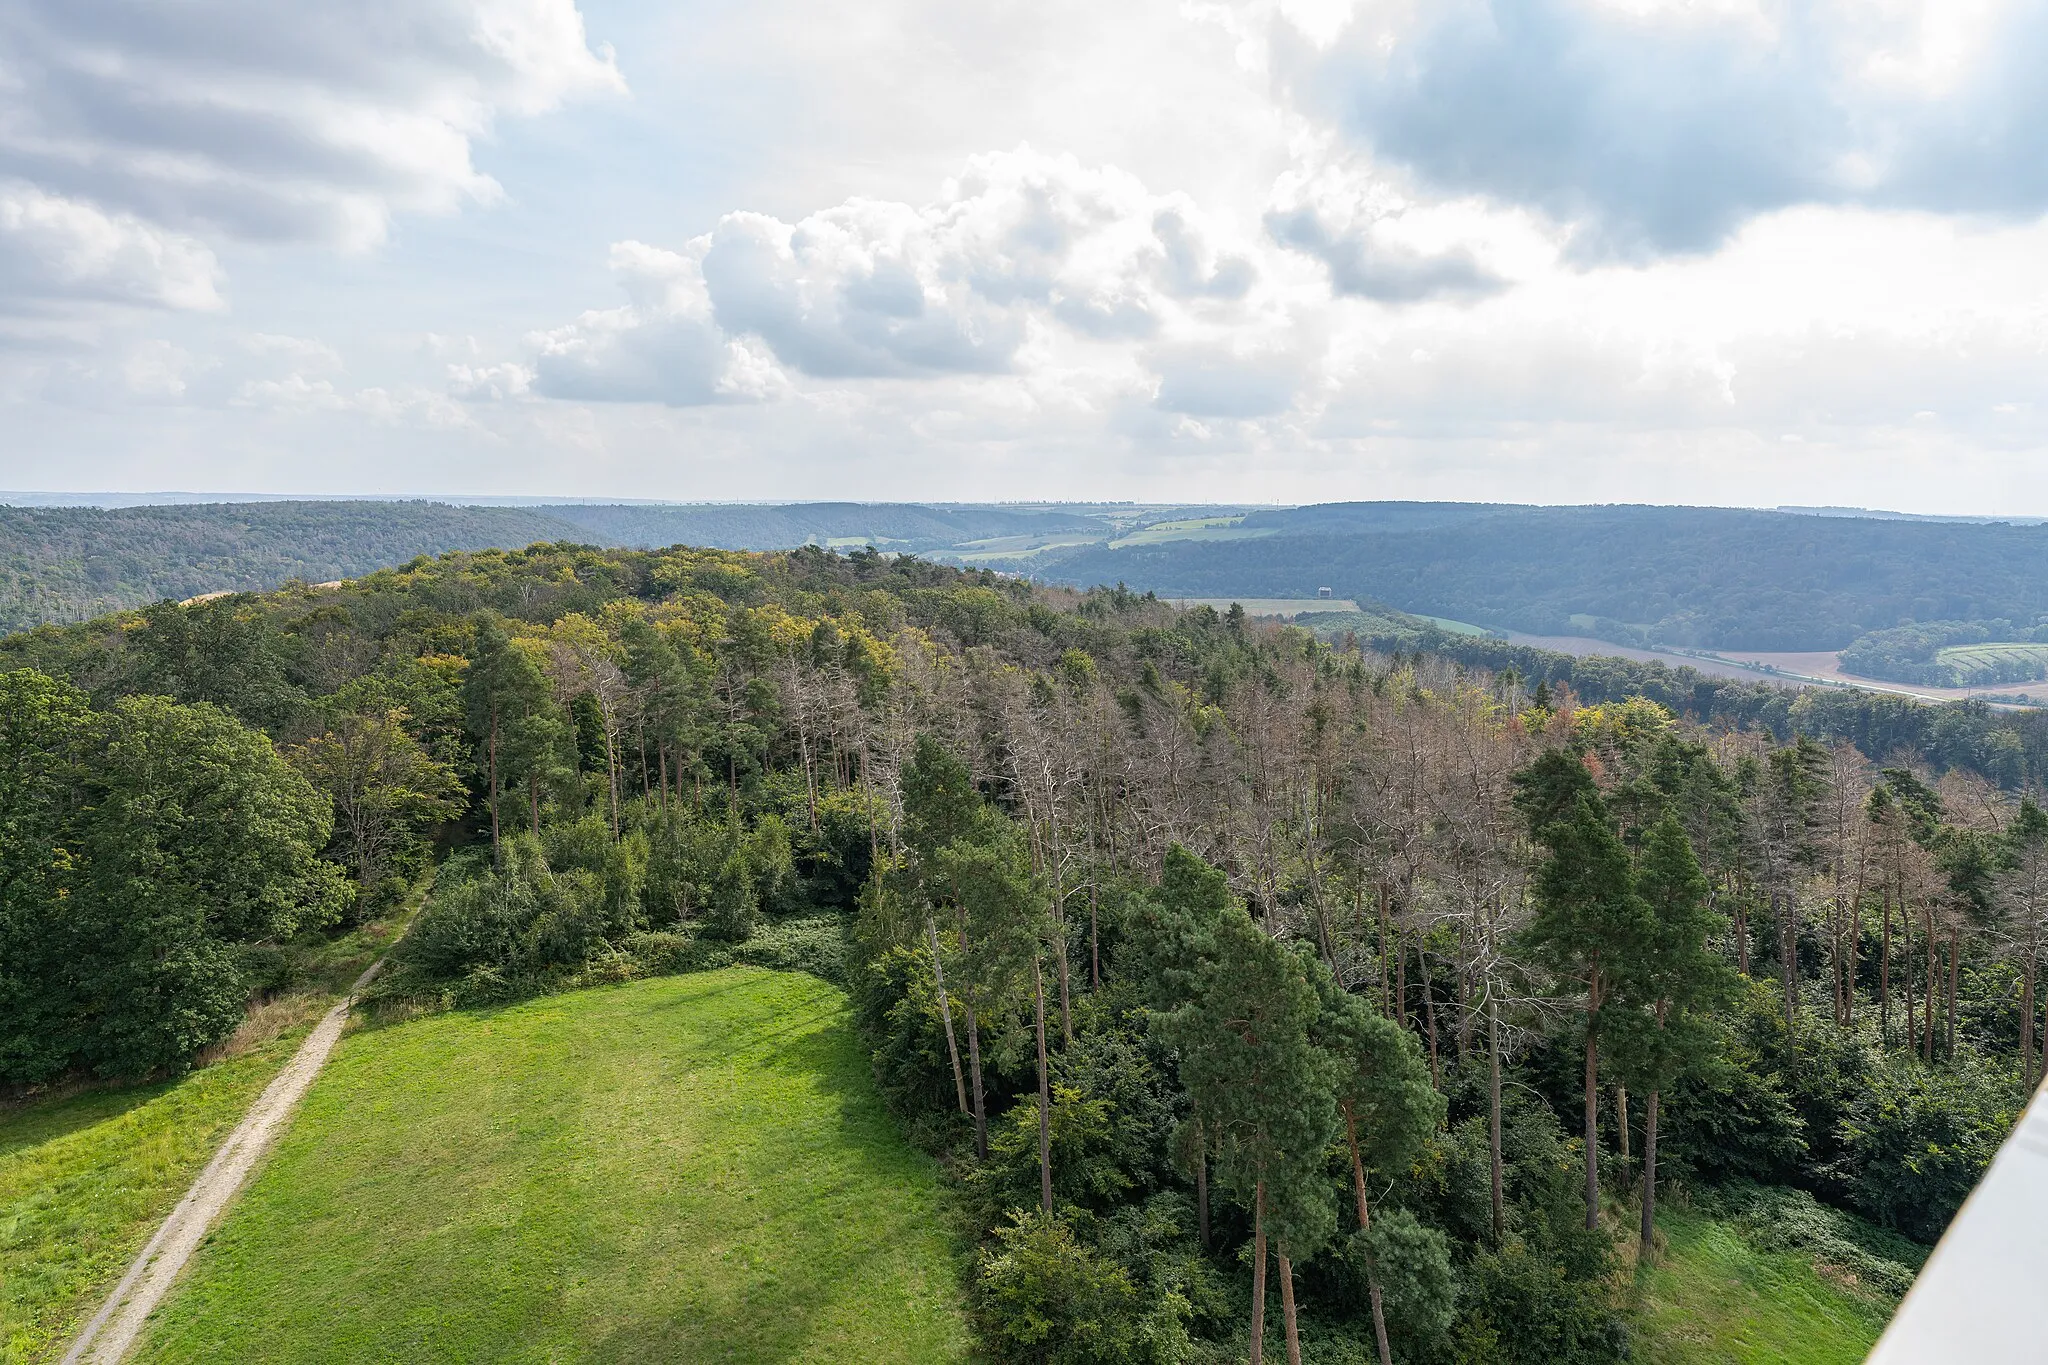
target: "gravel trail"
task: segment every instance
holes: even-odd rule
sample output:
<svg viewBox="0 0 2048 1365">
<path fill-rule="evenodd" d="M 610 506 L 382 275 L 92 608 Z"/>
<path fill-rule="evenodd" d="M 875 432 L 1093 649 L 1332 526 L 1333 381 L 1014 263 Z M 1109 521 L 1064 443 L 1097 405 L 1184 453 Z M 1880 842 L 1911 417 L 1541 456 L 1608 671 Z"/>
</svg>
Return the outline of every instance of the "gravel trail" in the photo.
<svg viewBox="0 0 2048 1365">
<path fill-rule="evenodd" d="M 349 995 L 326 1014 L 281 1073 L 270 1083 L 138 1256 L 63 1358 L 61 1365 L 117 1365 L 134 1346 L 149 1318 L 248 1174 L 283 1130 L 292 1110 L 320 1071 L 344 1027 L 356 995 L 374 979 L 384 963 L 373 963 L 351 987 Z"/>
</svg>

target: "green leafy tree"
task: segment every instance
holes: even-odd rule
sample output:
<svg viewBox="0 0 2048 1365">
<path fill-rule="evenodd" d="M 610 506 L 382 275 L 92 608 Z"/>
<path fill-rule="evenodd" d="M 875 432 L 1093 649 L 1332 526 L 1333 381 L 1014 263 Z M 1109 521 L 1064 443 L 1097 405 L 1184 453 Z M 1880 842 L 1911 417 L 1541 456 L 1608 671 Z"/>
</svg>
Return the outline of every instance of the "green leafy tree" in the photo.
<svg viewBox="0 0 2048 1365">
<path fill-rule="evenodd" d="M 1159 887 L 1131 902 L 1119 967 L 1135 983 L 1140 999 L 1169 1032 L 1177 1009 L 1201 988 L 1216 959 L 1225 920 L 1240 915 L 1224 874 L 1175 842 L 1166 851 Z M 1213 1145 L 1199 1094 L 1191 1094 L 1192 1110 L 1183 1146 L 1196 1175 L 1198 1238 L 1205 1248 L 1210 1243 L 1209 1158 Z"/>
<path fill-rule="evenodd" d="M 83 694 L 32 669 L 0 673 L 0 1078 L 17 1083 L 38 1081 L 65 1068 L 77 1047 L 77 960 L 87 946 L 78 939 L 79 922 L 68 911 L 80 871 L 73 846 L 76 792 L 93 722 Z"/>
<path fill-rule="evenodd" d="M 944 887 L 955 908 L 959 949 L 959 991 L 967 1016 L 977 1156 L 987 1157 L 986 1097 L 982 1069 L 980 1022 L 998 1004 L 1021 993 L 1026 980 L 1034 980 L 1047 926 L 1046 898 L 1032 870 L 1029 853 L 1019 832 L 1006 818 L 989 811 L 971 837 L 957 837 L 940 848 L 932 861 L 935 880 Z M 1042 1043 L 1039 1050 L 1042 1187 L 1050 1189 L 1049 1149 L 1050 1101 Z M 1034 991 L 1034 1010 L 1039 1029 L 1043 1028 L 1043 991 Z"/>
<path fill-rule="evenodd" d="M 463 705 L 468 729 L 478 742 L 490 816 L 494 860 L 502 864 L 499 800 L 508 782 L 537 773 L 543 754 L 551 751 L 552 735 L 537 720 L 553 713 L 548 681 L 537 663 L 511 640 L 495 617 L 483 612 L 473 619 L 474 638 L 463 688 Z"/>
<path fill-rule="evenodd" d="M 420 846 L 424 829 L 457 813 L 458 778 L 447 766 L 434 760 L 410 733 L 402 710 L 335 716 L 326 732 L 290 751 L 292 765 L 332 803 L 338 844 L 364 895 L 372 892 L 395 870 L 410 865 Z"/>
<path fill-rule="evenodd" d="M 157 693 L 188 703 L 212 702 L 250 724 L 279 734 L 306 705 L 307 696 L 288 679 L 286 651 L 271 617 L 248 596 L 237 594 L 186 605 L 162 601 L 142 611 L 143 628 L 132 635 L 133 663 L 128 685 L 135 691 Z"/>
<path fill-rule="evenodd" d="M 59 741 L 83 740 L 67 797 L 61 859 L 66 883 L 35 917 L 9 926 L 29 947 L 29 958 L 53 969 L 34 1012 L 62 1043 L 34 1047 L 36 1080 L 57 1064 L 83 1064 L 106 1076 L 134 1076 L 187 1065 L 195 1052 L 227 1035 L 241 1019 L 249 991 L 237 962 L 236 945 L 285 937 L 304 927 L 333 921 L 348 898 L 341 871 L 317 857 L 332 831 L 329 804 L 276 751 L 267 738 L 211 705 L 184 706 L 162 697 L 135 697 L 91 717 L 82 734 L 52 730 Z M 58 695 L 44 710 L 56 719 L 77 714 Z M 29 1048 L 0 1043 L 0 1056 L 21 1057 Z"/>
<path fill-rule="evenodd" d="M 1218 922 L 1217 955 L 1203 974 L 1196 995 L 1170 1015 L 1165 1032 L 1179 1049 L 1182 1078 L 1212 1128 L 1221 1183 L 1253 1211 L 1253 1295 L 1250 1337 L 1252 1365 L 1262 1361 L 1268 1237 L 1272 1236 L 1281 1280 L 1283 1323 L 1290 1365 L 1300 1358 L 1291 1264 L 1314 1254 L 1334 1231 L 1334 1207 L 1323 1171 L 1324 1155 L 1341 1131 L 1335 1095 L 1337 1064 L 1311 1037 L 1322 1007 L 1305 958 L 1268 936 L 1240 912 Z"/>
</svg>

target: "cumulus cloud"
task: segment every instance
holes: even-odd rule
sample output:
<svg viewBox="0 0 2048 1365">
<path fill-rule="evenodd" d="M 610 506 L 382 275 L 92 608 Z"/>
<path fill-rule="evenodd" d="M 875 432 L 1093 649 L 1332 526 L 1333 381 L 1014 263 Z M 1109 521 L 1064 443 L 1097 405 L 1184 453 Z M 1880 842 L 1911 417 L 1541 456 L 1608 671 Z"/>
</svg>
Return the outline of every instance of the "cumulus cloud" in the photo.
<svg viewBox="0 0 2048 1365">
<path fill-rule="evenodd" d="M 1302 207 L 1267 213 L 1266 225 L 1276 241 L 1321 260 L 1328 268 L 1333 289 L 1339 294 L 1363 297 L 1386 303 L 1408 303 L 1432 298 L 1484 296 L 1506 287 L 1506 282 L 1482 264 L 1467 246 L 1456 246 L 1430 253 L 1388 238 L 1373 223 L 1334 228 L 1314 208 Z"/>
<path fill-rule="evenodd" d="M 44 310 L 56 299 L 77 298 L 169 309 L 206 311 L 221 308 L 220 273 L 214 254 L 203 244 L 183 234 L 163 230 L 127 214 L 111 214 L 90 203 L 44 192 L 31 184 L 0 184 L 0 311 Z"/>
<path fill-rule="evenodd" d="M 380 241 L 396 212 L 440 212 L 497 195 L 497 185 L 472 164 L 471 145 L 502 114 L 535 114 L 576 95 L 623 85 L 609 54 L 591 53 L 574 0 L 208 0 L 167 6 L 146 0 L 17 0 L 0 6 L 0 174 L 14 186 L 0 202 L 0 248 L 9 259 L 0 286 L 12 297 L 61 294 L 182 308 L 218 306 L 217 267 L 203 237 L 365 246 Z"/>
<path fill-rule="evenodd" d="M 1876 6 L 1826 0 L 1704 5 L 1674 0 L 1444 0 L 1399 10 L 1369 6 L 1321 46 L 1302 38 L 1282 62 L 1303 102 L 1432 189 L 1528 205 L 1579 229 L 1573 250 L 1583 258 L 1711 251 L 1755 215 L 1801 204 L 1836 204 L 2027 216 L 2048 210 L 2048 92 L 2037 76 L 2048 55 L 2048 12 L 2036 4 L 1962 5 L 1936 0 Z"/>
<path fill-rule="evenodd" d="M 730 212 L 708 233 L 673 251 L 628 241 L 613 248 L 613 269 L 630 301 L 536 337 L 535 391 L 550 397 L 695 405 L 770 397 L 786 388 L 788 372 L 815 380 L 993 375 L 1015 373 L 1034 338 L 1055 332 L 1111 344 L 1155 338 L 1169 323 L 1236 305 L 1257 277 L 1249 258 L 1222 249 L 1203 217 L 1185 197 L 1157 195 L 1127 173 L 1022 150 L 977 157 L 928 205 L 857 198 L 791 223 L 760 213 Z"/>
</svg>

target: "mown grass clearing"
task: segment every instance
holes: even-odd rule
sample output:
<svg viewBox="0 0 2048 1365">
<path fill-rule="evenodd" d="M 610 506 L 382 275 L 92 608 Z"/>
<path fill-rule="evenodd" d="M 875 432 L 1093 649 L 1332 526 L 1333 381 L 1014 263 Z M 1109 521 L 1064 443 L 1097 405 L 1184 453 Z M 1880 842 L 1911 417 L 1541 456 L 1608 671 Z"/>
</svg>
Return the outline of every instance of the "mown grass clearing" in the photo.
<svg viewBox="0 0 2048 1365">
<path fill-rule="evenodd" d="M 955 1266 L 932 1163 L 906 1146 L 876 1093 L 842 993 L 809 975 L 736 968 L 572 993 L 499 1010 L 436 1015 L 346 1037 L 285 1138 L 166 1304 L 137 1358 L 152 1361 L 957 1361 L 968 1351 Z"/>
<path fill-rule="evenodd" d="M 1891 1313 L 1889 1301 L 1832 1281 L 1805 1256 L 1756 1252 L 1730 1224 L 1693 1212 L 1660 1209 L 1659 1226 L 1669 1240 L 1666 1254 L 1656 1265 L 1638 1273 L 1638 1357 L 1652 1365 L 1858 1365 L 1874 1345 Z"/>
<path fill-rule="evenodd" d="M 54 1358 L 210 1158 L 215 1148 L 297 1047 L 302 1026 L 174 1082 L 73 1095 L 0 1114 L 0 1359 L 9 1365 Z"/>
</svg>

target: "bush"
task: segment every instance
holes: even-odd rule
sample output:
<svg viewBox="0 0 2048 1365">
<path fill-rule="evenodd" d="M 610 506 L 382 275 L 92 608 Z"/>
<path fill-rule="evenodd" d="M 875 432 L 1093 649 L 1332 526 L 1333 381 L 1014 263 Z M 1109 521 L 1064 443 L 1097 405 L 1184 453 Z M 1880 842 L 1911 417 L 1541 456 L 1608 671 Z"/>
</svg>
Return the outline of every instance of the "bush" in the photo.
<svg viewBox="0 0 2048 1365">
<path fill-rule="evenodd" d="M 1818 1202 L 1806 1191 L 1741 1182 L 1712 1191 L 1698 1201 L 1704 1210 L 1733 1220 L 1748 1241 L 1760 1251 L 1794 1253 L 1853 1274 L 1859 1282 L 1896 1297 L 1904 1295 L 1927 1257 L 1928 1249 Z"/>
<path fill-rule="evenodd" d="M 1944 1070 L 1928 1070 L 1911 1061 L 1896 1060 L 1873 1073 L 1863 1096 L 1853 1105 L 1841 1128 L 1844 1153 L 1838 1170 L 1856 1206 L 1876 1222 L 1922 1242 L 1935 1242 L 1983 1173 L 2017 1117 L 2022 1102 L 2009 1079 L 1966 1052 Z"/>
<path fill-rule="evenodd" d="M 1180 1361 L 1186 1349 L 1187 1300 L 1172 1291 L 1148 1303 L 1122 1267 L 1102 1257 L 1075 1237 L 1072 1227 L 1059 1216 L 1016 1214 L 1008 1225 L 995 1229 L 995 1248 L 981 1251 L 975 1272 L 973 1313 L 996 1359 L 1046 1365 L 1145 1365 Z"/>
<path fill-rule="evenodd" d="M 1342 1244 L 1339 1254 L 1352 1273 L 1356 1311 L 1370 1314 L 1369 1289 L 1365 1272 L 1369 1262 L 1379 1282 L 1390 1341 L 1398 1358 L 1434 1358 L 1456 1315 L 1458 1286 L 1451 1264 L 1448 1239 L 1437 1229 L 1425 1226 L 1409 1210 L 1391 1209 L 1375 1214 L 1370 1232 L 1354 1230 Z"/>
<path fill-rule="evenodd" d="M 1525 1243 L 1512 1240 L 1503 1251 L 1483 1251 L 1473 1259 L 1466 1279 L 1465 1312 L 1454 1338 L 1454 1358 L 1462 1365 L 1518 1365 L 1522 1362 L 1542 1361 L 1549 1365 L 1608 1365 L 1629 1359 L 1629 1340 L 1625 1324 L 1605 1298 L 1598 1283 L 1574 1278 L 1561 1263 L 1539 1254 Z"/>
</svg>

